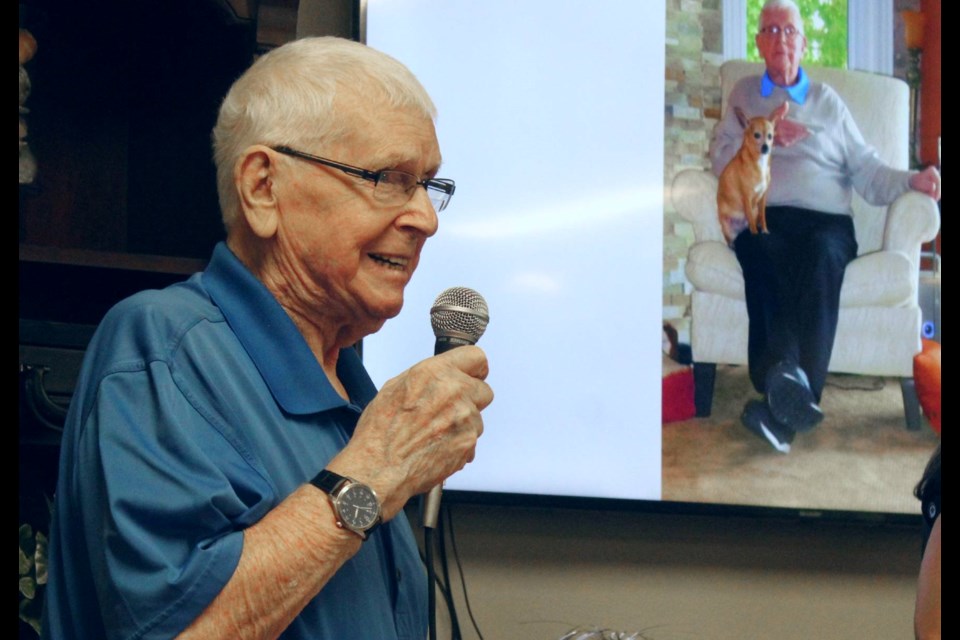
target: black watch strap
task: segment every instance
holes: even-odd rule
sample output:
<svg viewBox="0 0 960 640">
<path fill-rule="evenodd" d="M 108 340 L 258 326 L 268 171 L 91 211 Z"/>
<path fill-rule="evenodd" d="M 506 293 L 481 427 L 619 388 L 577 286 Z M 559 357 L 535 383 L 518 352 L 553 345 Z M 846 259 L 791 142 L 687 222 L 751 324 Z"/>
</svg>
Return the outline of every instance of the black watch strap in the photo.
<svg viewBox="0 0 960 640">
<path fill-rule="evenodd" d="M 323 468 L 310 482 L 311 484 L 328 494 L 333 495 L 338 488 L 350 479 Z"/>
</svg>

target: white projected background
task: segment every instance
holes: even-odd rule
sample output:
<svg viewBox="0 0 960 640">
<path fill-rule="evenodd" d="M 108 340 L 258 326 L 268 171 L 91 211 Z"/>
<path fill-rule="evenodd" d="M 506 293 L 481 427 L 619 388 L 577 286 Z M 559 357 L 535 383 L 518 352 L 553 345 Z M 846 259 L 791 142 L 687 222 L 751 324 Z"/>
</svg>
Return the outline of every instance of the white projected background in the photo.
<svg viewBox="0 0 960 640">
<path fill-rule="evenodd" d="M 486 297 L 492 318 L 479 344 L 488 354 L 496 400 L 484 413 L 485 429 L 474 462 L 447 482 L 447 489 L 659 500 L 661 476 L 661 334 L 665 0 L 606 0 L 594 3 L 485 0 L 368 0 L 366 42 L 408 64 L 434 99 L 439 111 L 437 126 L 444 162 L 440 176 L 457 180 L 457 194 L 441 216 L 439 233 L 427 242 L 420 267 L 408 289 L 403 313 L 364 342 L 364 359 L 377 385 L 432 353 L 434 342 L 428 310 L 437 294 L 451 286 L 469 286 Z"/>
</svg>

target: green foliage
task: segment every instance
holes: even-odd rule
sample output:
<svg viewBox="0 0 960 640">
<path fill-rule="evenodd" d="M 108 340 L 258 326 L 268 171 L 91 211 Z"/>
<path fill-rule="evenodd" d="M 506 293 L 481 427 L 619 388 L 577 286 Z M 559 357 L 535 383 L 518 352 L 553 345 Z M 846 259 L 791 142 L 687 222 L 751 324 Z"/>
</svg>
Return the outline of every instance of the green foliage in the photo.
<svg viewBox="0 0 960 640">
<path fill-rule="evenodd" d="M 804 29 L 808 44 L 804 62 L 808 64 L 840 68 L 847 68 L 847 0 L 795 0 L 804 19 Z M 747 0 L 747 59 L 753 61 L 762 61 L 754 44 L 754 37 L 758 30 L 760 12 L 765 0 Z"/>
<path fill-rule="evenodd" d="M 40 618 L 42 606 L 42 590 L 47 581 L 47 538 L 40 530 L 35 533 L 30 525 L 24 524 L 19 526 L 19 618 L 31 626 L 40 635 Z"/>
</svg>

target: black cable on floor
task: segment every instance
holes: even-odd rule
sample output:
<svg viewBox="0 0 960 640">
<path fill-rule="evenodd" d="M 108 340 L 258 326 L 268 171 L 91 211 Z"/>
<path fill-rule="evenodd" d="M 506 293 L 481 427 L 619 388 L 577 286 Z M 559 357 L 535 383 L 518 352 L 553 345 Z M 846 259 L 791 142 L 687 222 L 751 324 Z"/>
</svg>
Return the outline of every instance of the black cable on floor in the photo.
<svg viewBox="0 0 960 640">
<path fill-rule="evenodd" d="M 484 640 L 472 611 L 467 591 L 464 574 L 455 538 L 454 527 L 451 511 L 447 508 L 447 516 L 450 539 L 454 558 L 459 572 L 464 599 L 470 619 L 479 639 Z"/>
<path fill-rule="evenodd" d="M 433 580 L 434 589 L 438 589 L 444 598 L 448 611 L 455 612 L 455 604 L 453 603 L 451 590 L 449 584 L 445 584 L 439 576 L 434 575 Z M 418 549 L 420 559 L 426 570 L 428 566 L 425 551 L 426 543 L 423 547 Z M 451 639 L 454 640 L 462 640 L 462 636 L 458 636 Z M 459 635 L 459 626 L 456 631 Z M 428 581 L 430 572 L 428 568 Z"/>
<path fill-rule="evenodd" d="M 428 584 L 428 620 L 429 640 L 437 640 L 436 615 L 436 577 L 434 561 L 434 531 L 432 527 L 426 527 L 424 530 L 424 542 L 425 562 L 427 570 Z"/>
<path fill-rule="evenodd" d="M 438 520 L 438 533 L 439 551 L 443 580 L 446 586 L 443 590 L 446 599 L 450 619 L 452 640 L 462 640 L 458 617 L 452 593 L 452 583 L 450 579 L 448 558 L 445 539 L 446 539 L 444 521 L 442 514 L 444 510 L 449 511 L 449 507 L 441 507 L 441 514 Z"/>
</svg>

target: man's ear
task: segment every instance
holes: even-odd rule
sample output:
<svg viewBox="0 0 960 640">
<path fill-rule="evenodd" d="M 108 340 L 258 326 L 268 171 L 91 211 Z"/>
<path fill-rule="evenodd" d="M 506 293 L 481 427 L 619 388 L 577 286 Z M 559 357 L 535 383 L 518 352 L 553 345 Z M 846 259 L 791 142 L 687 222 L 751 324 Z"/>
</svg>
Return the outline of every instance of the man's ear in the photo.
<svg viewBox="0 0 960 640">
<path fill-rule="evenodd" d="M 276 157 L 270 149 L 258 144 L 245 150 L 235 166 L 234 178 L 238 191 L 241 211 L 251 231 L 258 237 L 264 239 L 272 237 L 277 231 L 279 219 L 279 209 L 274 184 L 275 163 Z"/>
</svg>

